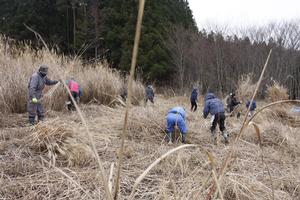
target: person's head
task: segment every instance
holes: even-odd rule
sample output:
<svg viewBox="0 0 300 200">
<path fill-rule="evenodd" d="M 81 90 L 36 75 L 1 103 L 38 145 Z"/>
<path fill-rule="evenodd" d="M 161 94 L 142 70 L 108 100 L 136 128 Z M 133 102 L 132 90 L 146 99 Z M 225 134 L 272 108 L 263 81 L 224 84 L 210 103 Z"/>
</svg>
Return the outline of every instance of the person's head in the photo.
<svg viewBox="0 0 300 200">
<path fill-rule="evenodd" d="M 230 94 L 231 97 L 235 97 L 235 93 L 233 92 L 231 93 Z"/>
<path fill-rule="evenodd" d="M 44 65 L 41 65 L 39 68 L 39 72 L 42 76 L 46 76 L 48 73 L 48 66 Z"/>
<path fill-rule="evenodd" d="M 213 94 L 215 93 L 207 93 L 205 97 L 205 101 L 216 98 L 217 97 Z"/>
</svg>

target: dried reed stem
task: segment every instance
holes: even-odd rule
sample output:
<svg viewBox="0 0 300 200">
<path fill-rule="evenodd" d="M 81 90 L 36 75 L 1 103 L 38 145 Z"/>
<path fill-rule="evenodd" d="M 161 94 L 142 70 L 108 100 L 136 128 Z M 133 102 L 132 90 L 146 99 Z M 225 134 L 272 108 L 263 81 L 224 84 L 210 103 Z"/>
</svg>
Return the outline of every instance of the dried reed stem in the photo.
<svg viewBox="0 0 300 200">
<path fill-rule="evenodd" d="M 283 100 L 279 101 L 273 102 L 259 109 L 258 110 L 258 111 L 253 114 L 253 116 L 249 119 L 249 123 L 250 122 L 260 113 L 264 110 L 269 107 L 271 107 L 275 105 L 287 103 L 300 103 L 300 100 Z"/>
<path fill-rule="evenodd" d="M 57 171 L 63 175 L 67 178 L 73 183 L 86 194 L 89 198 L 89 199 L 93 199 L 87 191 L 78 183 L 71 177 L 62 170 L 49 162 L 46 160 L 41 156 L 40 155 L 41 160 L 46 163 L 50 166 L 54 168 Z"/>
<path fill-rule="evenodd" d="M 261 151 L 261 155 L 262 163 L 266 166 L 270 180 L 271 185 L 272 195 L 273 200 L 275 199 L 274 189 L 272 176 L 271 175 L 270 170 L 267 164 L 264 160 L 263 153 L 263 149 L 262 142 L 261 133 L 260 129 L 256 123 L 252 122 L 250 122 L 249 125 L 253 125 L 254 128 L 257 136 L 258 138 L 259 144 Z"/>
<path fill-rule="evenodd" d="M 222 185 L 222 180 L 225 172 L 227 168 L 234 153 L 235 149 L 236 146 L 239 140 L 248 124 L 247 122 L 248 114 L 250 111 L 250 105 L 249 108 L 247 110 L 246 114 L 239 132 L 235 140 L 231 145 L 230 149 L 226 156 L 221 168 L 220 173 L 219 180 Z M 265 63 L 259 79 L 257 83 L 256 87 L 254 91 L 251 99 L 250 104 L 251 105 L 253 101 L 256 96 L 258 90 L 261 83 L 270 58 L 272 52 L 272 48 L 269 53 Z M 214 194 L 215 190 L 215 187 L 214 184 L 212 188 L 213 192 L 211 190 L 210 194 Z M 211 197 L 210 195 L 206 198 L 211 199 Z"/>
<path fill-rule="evenodd" d="M 135 70 L 137 59 L 139 43 L 141 34 L 142 22 L 144 10 L 145 0 L 140 0 L 139 3 L 138 17 L 137 19 L 136 30 L 135 35 L 134 46 L 132 54 L 131 66 L 129 79 L 128 86 L 128 96 L 126 102 L 126 107 L 124 121 L 123 129 L 121 137 L 121 144 L 118 156 L 117 175 L 116 174 L 115 186 L 114 199 L 116 200 L 118 197 L 119 190 L 121 169 L 122 165 L 123 157 L 124 146 L 127 128 L 128 122 L 129 108 L 130 110 L 132 91 L 132 85 L 134 77 Z"/>
<path fill-rule="evenodd" d="M 162 160 L 168 156 L 181 149 L 191 147 L 196 147 L 199 145 L 191 144 L 185 144 L 172 149 L 167 152 L 154 161 L 147 169 L 143 171 L 143 172 L 136 180 L 133 186 L 129 199 L 130 200 L 134 198 L 134 195 L 138 184 L 143 180 L 150 170 L 158 164 Z"/>
</svg>

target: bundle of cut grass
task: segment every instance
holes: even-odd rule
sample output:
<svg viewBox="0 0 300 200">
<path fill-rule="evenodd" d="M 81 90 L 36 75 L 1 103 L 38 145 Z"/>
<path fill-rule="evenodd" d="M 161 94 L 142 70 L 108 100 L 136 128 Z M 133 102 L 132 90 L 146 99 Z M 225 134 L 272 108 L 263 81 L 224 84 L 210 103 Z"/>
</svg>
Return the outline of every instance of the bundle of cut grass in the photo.
<svg viewBox="0 0 300 200">
<path fill-rule="evenodd" d="M 62 161 L 66 161 L 70 165 L 82 165 L 87 163 L 91 160 L 92 156 L 92 152 L 90 148 L 84 143 L 79 141 L 69 124 L 62 123 L 60 119 L 53 119 L 55 120 L 48 121 L 44 123 L 40 123 L 32 128 L 32 132 L 24 141 L 26 146 L 35 151 L 39 153 L 45 153 L 51 161 L 54 166 L 58 158 L 62 158 Z"/>
<path fill-rule="evenodd" d="M 283 100 L 287 100 L 289 97 L 287 88 L 275 81 L 274 80 L 272 84 L 267 86 L 267 96 L 269 100 L 273 102 Z"/>
</svg>

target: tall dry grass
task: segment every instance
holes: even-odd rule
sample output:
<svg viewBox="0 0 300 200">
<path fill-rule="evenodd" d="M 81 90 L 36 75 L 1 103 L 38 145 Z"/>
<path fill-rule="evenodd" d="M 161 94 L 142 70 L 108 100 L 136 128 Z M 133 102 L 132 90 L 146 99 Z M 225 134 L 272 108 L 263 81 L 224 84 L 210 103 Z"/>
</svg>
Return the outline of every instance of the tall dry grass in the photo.
<svg viewBox="0 0 300 200">
<path fill-rule="evenodd" d="M 82 87 L 84 94 L 82 98 L 82 103 L 87 103 L 93 101 L 98 103 L 107 105 L 114 101 L 120 94 L 119 92 L 122 87 L 121 75 L 115 70 L 111 69 L 107 63 L 99 63 L 91 65 L 83 65 L 80 60 L 59 55 L 53 51 L 48 51 L 44 49 L 38 50 L 34 50 L 30 45 L 24 44 L 25 45 L 15 44 L 13 41 L 7 42 L 7 39 L 1 36 L 0 41 L 0 111 L 3 113 L 22 113 L 26 111 L 26 106 L 28 95 L 28 82 L 31 75 L 38 70 L 39 65 L 44 64 L 49 65 L 49 73 L 48 77 L 51 79 L 57 79 L 62 76 L 66 80 L 72 77 L 78 81 Z M 53 89 L 46 87 L 45 92 L 44 103 L 48 109 L 61 110 L 65 108 L 65 102 L 67 98 L 67 93 L 61 84 Z M 144 91 L 140 83 L 134 81 L 134 87 L 135 89 L 133 94 L 136 101 L 134 103 L 138 104 L 143 98 L 141 95 Z M 54 68 L 59 70 L 50 70 Z"/>
<path fill-rule="evenodd" d="M 238 81 L 237 90 L 237 96 L 244 102 L 245 102 L 251 98 L 256 85 L 254 81 L 253 80 L 253 74 L 244 74 L 243 76 L 242 74 Z"/>
<path fill-rule="evenodd" d="M 289 97 L 288 93 L 288 89 L 282 85 L 277 82 L 278 81 L 273 81 L 273 83 L 272 84 L 267 86 L 267 98 L 271 101 L 273 102 L 283 100 L 287 100 Z"/>
</svg>

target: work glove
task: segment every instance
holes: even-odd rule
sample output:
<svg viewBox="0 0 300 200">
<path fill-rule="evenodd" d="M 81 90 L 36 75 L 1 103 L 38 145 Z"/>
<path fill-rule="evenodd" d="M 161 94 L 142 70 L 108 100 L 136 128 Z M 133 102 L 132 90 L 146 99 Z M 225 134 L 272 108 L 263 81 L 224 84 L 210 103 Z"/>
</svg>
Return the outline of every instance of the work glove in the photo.
<svg viewBox="0 0 300 200">
<path fill-rule="evenodd" d="M 32 102 L 33 104 L 37 104 L 38 102 L 37 98 L 33 97 L 35 98 L 32 98 Z"/>
</svg>

